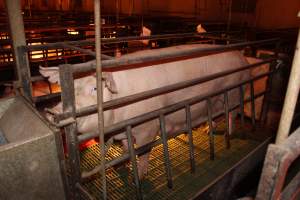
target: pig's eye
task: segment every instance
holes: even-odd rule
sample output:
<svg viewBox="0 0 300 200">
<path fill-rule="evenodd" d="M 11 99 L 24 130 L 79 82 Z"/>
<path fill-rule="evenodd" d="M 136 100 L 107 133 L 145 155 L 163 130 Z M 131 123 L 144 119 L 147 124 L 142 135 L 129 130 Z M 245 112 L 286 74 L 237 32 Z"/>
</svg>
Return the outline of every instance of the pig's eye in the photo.
<svg viewBox="0 0 300 200">
<path fill-rule="evenodd" d="M 93 87 L 91 90 L 91 93 L 95 93 L 93 92 L 97 91 L 97 87 Z"/>
</svg>

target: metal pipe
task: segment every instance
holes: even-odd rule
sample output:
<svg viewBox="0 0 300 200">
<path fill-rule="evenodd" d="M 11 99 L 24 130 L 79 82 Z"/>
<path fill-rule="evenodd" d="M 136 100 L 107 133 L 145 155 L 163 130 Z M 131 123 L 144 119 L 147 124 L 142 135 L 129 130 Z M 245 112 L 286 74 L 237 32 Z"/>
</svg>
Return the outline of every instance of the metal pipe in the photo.
<svg viewBox="0 0 300 200">
<path fill-rule="evenodd" d="M 194 173 L 195 171 L 195 165 L 194 150 L 193 137 L 192 128 L 192 124 L 191 113 L 190 106 L 188 104 L 185 106 L 186 118 L 186 127 L 188 136 L 189 144 L 190 161 L 191 169 L 191 173 Z"/>
<path fill-rule="evenodd" d="M 64 128 L 66 135 L 66 140 L 68 151 L 69 156 L 67 161 L 68 161 L 70 172 L 69 180 L 71 193 L 74 195 L 74 199 L 80 199 L 80 195 L 76 189 L 76 184 L 80 182 L 80 175 L 81 177 L 80 168 L 80 158 L 78 149 L 78 145 L 77 128 L 76 122 L 73 122 Z M 66 64 L 59 69 L 59 77 L 61 81 L 62 93 L 61 98 L 62 96 L 62 106 L 64 112 L 69 112 L 68 117 L 75 119 L 75 102 L 74 85 L 74 81 L 70 66 Z"/>
<path fill-rule="evenodd" d="M 106 110 L 117 107 L 126 105 L 149 98 L 163 94 L 171 92 L 198 84 L 206 82 L 215 79 L 238 72 L 258 66 L 267 63 L 274 61 L 276 59 L 270 59 L 264 61 L 252 64 L 251 64 L 241 67 L 217 73 L 204 77 L 194 79 L 178 83 L 147 91 L 132 95 L 120 98 L 106 102 L 104 102 L 104 110 Z M 97 112 L 97 105 L 94 105 L 86 107 L 77 110 L 77 117 L 79 117 L 83 116 Z M 64 118 L 65 114 L 61 114 L 59 118 Z"/>
<path fill-rule="evenodd" d="M 166 39 L 178 38 L 199 37 L 204 37 L 213 36 L 217 34 L 222 34 L 225 32 L 223 31 L 214 31 L 216 32 L 197 33 L 193 32 L 189 33 L 167 34 L 163 34 L 147 36 L 130 36 L 114 38 L 102 38 L 101 41 L 102 44 L 113 44 L 117 43 L 133 41 L 146 40 L 156 40 L 161 39 L 159 40 Z M 50 43 L 41 45 L 37 45 L 25 46 L 23 47 L 28 51 L 33 51 L 49 49 L 58 48 L 62 48 L 62 45 L 65 44 L 79 46 L 87 46 L 94 45 L 95 41 L 91 39 L 87 40 L 83 40 L 71 41 L 62 42 Z M 215 37 L 215 39 L 222 39 L 222 37 Z M 232 33 L 237 33 L 235 32 L 229 32 Z"/>
<path fill-rule="evenodd" d="M 244 127 L 245 122 L 244 117 L 244 90 L 243 86 L 241 86 L 239 87 L 240 91 L 240 113 L 241 121 L 241 125 Z"/>
<path fill-rule="evenodd" d="M 214 160 L 215 156 L 214 145 L 214 128 L 212 122 L 213 119 L 212 106 L 211 98 L 209 96 L 206 101 L 207 103 L 207 112 L 209 128 L 209 139 L 210 155 L 210 159 L 213 160 Z"/>
<path fill-rule="evenodd" d="M 250 82 L 256 80 L 274 73 L 274 71 L 270 71 L 272 72 L 267 72 L 253 78 L 243 81 L 241 81 L 236 84 L 231 85 L 225 88 L 209 93 L 205 95 L 199 95 L 195 97 L 176 103 L 160 109 L 147 113 L 141 115 L 130 119 L 128 119 L 105 128 L 105 135 L 110 136 L 117 134 L 117 131 L 121 130 L 125 127 L 129 125 L 134 126 L 156 118 L 161 114 L 168 114 L 179 110 L 185 107 L 186 104 L 192 105 L 196 103 L 200 102 L 210 97 L 212 97 L 218 95 L 235 88 Z M 96 137 L 95 133 L 87 133 L 89 134 L 79 135 L 78 137 L 80 142 Z"/>
<path fill-rule="evenodd" d="M 168 136 L 166 131 L 166 127 L 165 116 L 162 114 L 160 114 L 159 119 L 160 124 L 160 128 L 161 138 L 163 146 L 163 150 L 165 169 L 167 176 L 167 184 L 169 188 L 171 188 L 173 187 L 172 174 L 171 169 L 171 165 L 169 156 L 168 145 Z"/>
<path fill-rule="evenodd" d="M 31 101 L 32 93 L 32 87 L 30 81 L 30 71 L 28 59 L 27 54 L 23 51 L 22 46 L 26 46 L 26 42 L 24 29 L 23 18 L 21 12 L 21 7 L 20 0 L 10 1 L 12 0 L 5 0 L 7 12 L 9 22 L 11 39 L 12 39 L 14 52 L 15 70 L 16 74 L 15 72 L 16 77 L 22 84 L 22 91 L 27 99 Z"/>
<path fill-rule="evenodd" d="M 98 121 L 98 128 L 99 132 L 97 133 L 99 138 L 100 144 L 100 153 L 101 151 L 100 160 L 100 166 L 101 166 L 100 170 L 102 185 L 102 196 L 104 200 L 108 199 L 107 198 L 106 172 L 105 167 L 105 161 L 106 161 L 105 157 L 106 153 L 105 150 L 104 129 L 104 124 L 103 103 L 102 78 L 101 52 L 101 9 L 100 0 L 94 0 L 94 9 L 95 31 L 95 37 L 96 59 L 96 64 L 97 86 L 97 99 Z"/>
<path fill-rule="evenodd" d="M 197 47 L 190 49 L 178 49 L 173 51 L 155 52 L 150 52 L 152 53 L 147 55 L 143 54 L 137 57 L 122 57 L 111 60 L 106 60 L 102 62 L 102 67 L 106 69 L 120 69 L 121 67 L 144 66 L 155 63 L 160 63 L 173 61 L 182 59 L 183 58 L 199 57 L 214 54 L 221 53 L 238 49 L 251 45 L 259 45 L 271 43 L 278 40 L 276 39 L 267 39 L 269 40 L 264 40 L 253 42 L 247 42 L 227 45 L 225 46 L 217 46 L 206 48 L 201 47 Z M 95 69 L 95 65 L 91 63 L 91 65 L 85 66 L 73 65 L 73 72 L 76 73 L 93 71 Z"/>
<path fill-rule="evenodd" d="M 70 48 L 70 49 L 78 51 L 82 53 L 96 57 L 96 53 L 94 51 L 87 49 L 85 49 L 78 47 L 68 44 L 62 44 L 62 47 L 66 48 Z M 114 57 L 102 54 L 101 55 L 102 59 L 104 60 L 113 59 Z"/>
<path fill-rule="evenodd" d="M 294 111 L 296 106 L 297 100 L 299 94 L 300 82 L 300 30 L 299 28 L 298 38 L 293 62 L 289 80 L 287 91 L 281 116 L 278 130 L 276 140 L 276 144 L 280 144 L 281 143 L 288 137 L 291 125 L 293 119 Z M 297 16 L 300 17 L 300 11 Z"/>
<path fill-rule="evenodd" d="M 255 130 L 256 123 L 255 108 L 255 102 L 254 95 L 255 95 L 254 91 L 255 93 L 254 88 L 254 83 L 252 80 L 250 83 L 250 90 L 251 106 L 251 113 L 252 127 L 253 125 L 252 129 Z"/>
<path fill-rule="evenodd" d="M 128 142 L 128 147 L 131 163 L 133 171 L 135 185 L 136 187 L 136 196 L 138 200 L 139 200 L 143 199 L 141 190 L 139 178 L 138 173 L 138 169 L 137 165 L 136 154 L 133 141 L 132 140 L 132 130 L 131 126 L 127 126 L 126 130 L 126 134 Z"/>
<path fill-rule="evenodd" d="M 156 140 L 144 145 L 143 146 L 136 149 L 136 154 L 139 155 L 143 154 L 150 151 L 151 149 L 152 148 L 162 143 L 162 139 L 158 139 Z M 105 168 L 113 167 L 114 166 L 124 162 L 130 159 L 130 155 L 127 153 L 123 154 L 123 155 L 116 158 L 112 160 L 107 162 Z M 168 134 L 168 140 L 172 138 L 174 138 L 183 133 L 187 131 L 185 128 L 184 129 L 177 131 L 174 133 Z M 196 128 L 197 127 L 201 124 L 207 121 L 207 117 L 204 117 L 199 123 L 195 124 L 192 125 L 192 128 Z M 215 118 L 217 118 L 224 114 L 224 111 L 219 111 L 221 112 L 214 113 L 212 117 Z M 266 94 L 264 93 L 266 92 L 262 92 L 260 93 L 255 95 L 255 98 L 258 98 Z M 230 108 L 229 107 L 229 111 L 232 111 L 239 107 L 239 104 L 238 104 L 234 106 Z M 93 171 L 93 173 L 89 173 L 89 176 L 91 176 L 97 173 L 99 171 Z M 246 103 L 251 101 L 249 97 L 248 99 L 245 100 Z M 96 167 L 93 169 L 100 169 L 100 167 Z M 85 178 L 88 178 L 86 175 Z"/>
<path fill-rule="evenodd" d="M 230 137 L 229 132 L 230 128 L 229 117 L 229 105 L 228 96 L 228 92 L 225 92 L 224 95 L 224 102 L 225 118 L 226 127 L 225 136 L 225 140 L 226 148 L 229 149 L 230 147 Z M 234 123 L 233 121 L 232 123 Z"/>
</svg>

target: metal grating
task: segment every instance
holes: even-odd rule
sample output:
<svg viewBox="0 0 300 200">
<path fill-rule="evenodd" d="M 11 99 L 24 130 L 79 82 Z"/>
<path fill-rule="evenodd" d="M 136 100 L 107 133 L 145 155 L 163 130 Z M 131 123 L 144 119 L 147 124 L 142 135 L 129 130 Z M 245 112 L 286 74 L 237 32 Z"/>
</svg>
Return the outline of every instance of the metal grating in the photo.
<svg viewBox="0 0 300 200">
<path fill-rule="evenodd" d="M 222 174 L 234 164 L 256 147 L 259 143 L 258 141 L 242 139 L 236 137 L 231 139 L 231 149 L 226 149 L 223 135 L 215 135 L 215 160 L 211 162 L 209 154 L 209 147 L 207 131 L 207 127 L 202 127 L 193 131 L 194 144 L 195 148 L 195 156 L 196 172 L 191 175 L 190 168 L 188 138 L 185 134 L 168 141 L 173 177 L 173 189 L 169 189 L 166 184 L 166 178 L 163 155 L 163 150 L 162 145 L 153 148 L 151 152 L 148 176 L 142 182 L 143 199 L 172 199 L 177 200 L 187 199 L 192 196 L 209 183 Z M 126 164 L 126 168 L 124 165 L 107 170 L 108 199 L 136 199 L 135 188 L 130 164 Z M 99 145 L 96 144 L 81 152 L 82 169 L 90 169 L 98 163 L 100 156 Z M 84 186 L 94 197 L 101 197 L 101 182 L 99 176 L 95 176 L 91 181 L 85 183 Z M 122 148 L 116 144 L 110 149 L 106 158 L 109 160 L 122 154 Z M 222 133 L 219 129 L 216 133 Z"/>
</svg>

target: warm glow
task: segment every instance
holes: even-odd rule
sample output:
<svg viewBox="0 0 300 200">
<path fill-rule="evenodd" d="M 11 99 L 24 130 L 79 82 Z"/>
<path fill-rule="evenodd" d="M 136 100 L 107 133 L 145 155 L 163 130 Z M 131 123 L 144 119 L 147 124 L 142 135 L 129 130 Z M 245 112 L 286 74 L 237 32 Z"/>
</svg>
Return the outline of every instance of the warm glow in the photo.
<svg viewBox="0 0 300 200">
<path fill-rule="evenodd" d="M 67 29 L 68 34 L 71 35 L 78 35 L 79 33 L 79 32 L 72 28 L 68 28 L 70 29 Z"/>
</svg>

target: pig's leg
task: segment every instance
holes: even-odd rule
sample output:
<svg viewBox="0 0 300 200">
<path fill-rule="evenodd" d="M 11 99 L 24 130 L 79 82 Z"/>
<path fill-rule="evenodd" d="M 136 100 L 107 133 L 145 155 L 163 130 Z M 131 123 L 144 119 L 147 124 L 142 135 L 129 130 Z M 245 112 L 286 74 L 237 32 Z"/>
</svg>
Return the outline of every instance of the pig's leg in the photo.
<svg viewBox="0 0 300 200">
<path fill-rule="evenodd" d="M 153 141 L 155 138 L 157 134 L 157 130 L 156 132 L 155 129 L 150 130 L 152 131 L 143 132 L 143 131 L 136 134 L 135 133 L 137 147 L 140 147 Z M 149 158 L 151 149 L 150 151 L 140 156 L 139 157 L 138 166 L 138 170 L 139 178 L 142 179 L 146 176 L 148 172 Z"/>
</svg>

